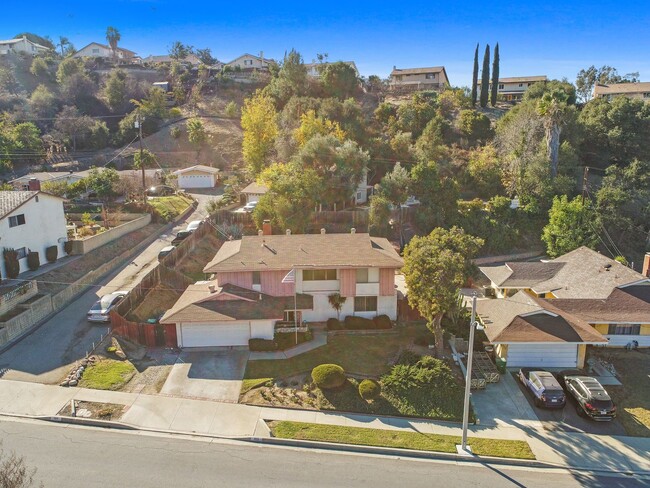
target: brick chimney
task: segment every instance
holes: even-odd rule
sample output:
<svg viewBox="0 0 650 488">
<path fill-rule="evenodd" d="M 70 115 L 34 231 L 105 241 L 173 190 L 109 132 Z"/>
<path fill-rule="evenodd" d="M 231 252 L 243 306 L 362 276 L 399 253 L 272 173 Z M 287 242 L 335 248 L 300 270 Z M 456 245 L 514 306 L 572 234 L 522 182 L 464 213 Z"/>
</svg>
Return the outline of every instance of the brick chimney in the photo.
<svg viewBox="0 0 650 488">
<path fill-rule="evenodd" d="M 264 219 L 262 228 L 263 234 L 264 235 L 272 235 L 272 228 L 270 220 L 265 220 Z"/>
<path fill-rule="evenodd" d="M 41 189 L 41 181 L 36 178 L 30 178 L 28 182 L 28 190 L 31 191 L 40 191 Z"/>
<path fill-rule="evenodd" d="M 650 277 L 650 252 L 645 254 L 643 263 L 642 274 L 647 277 Z"/>
</svg>

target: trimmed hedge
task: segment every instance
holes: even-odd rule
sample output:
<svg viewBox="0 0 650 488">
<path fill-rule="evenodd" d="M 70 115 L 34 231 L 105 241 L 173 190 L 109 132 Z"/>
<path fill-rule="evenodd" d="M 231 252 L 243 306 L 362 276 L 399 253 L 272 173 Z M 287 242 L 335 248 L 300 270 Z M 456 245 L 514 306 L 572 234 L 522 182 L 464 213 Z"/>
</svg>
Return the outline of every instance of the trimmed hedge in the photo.
<svg viewBox="0 0 650 488">
<path fill-rule="evenodd" d="M 58 246 L 54 245 L 46 248 L 46 258 L 48 262 L 52 263 L 56 261 L 58 257 Z"/>
<path fill-rule="evenodd" d="M 285 350 L 295 346 L 295 332 L 288 332 L 286 333 L 275 333 L 273 340 L 261 339 L 249 339 L 249 351 L 270 351 Z M 298 333 L 298 344 L 307 342 L 312 339 L 312 335 L 311 331 Z"/>
<path fill-rule="evenodd" d="M 318 387 L 322 389 L 333 389 L 342 386 L 347 380 L 344 369 L 340 366 L 335 364 L 323 364 L 314 368 L 311 374 L 313 381 L 316 385 Z"/>
<path fill-rule="evenodd" d="M 365 400 L 373 400 L 379 397 L 381 393 L 381 387 L 379 383 L 373 380 L 369 379 L 364 379 L 359 385 L 359 393 L 361 397 Z"/>
<path fill-rule="evenodd" d="M 335 318 L 331 318 L 327 320 L 327 329 L 330 330 L 341 330 L 344 328 L 339 319 Z"/>
<path fill-rule="evenodd" d="M 362 317 L 354 316 L 346 316 L 344 323 L 346 329 L 353 330 L 367 330 L 376 328 L 375 324 L 372 319 L 367 319 Z"/>
<path fill-rule="evenodd" d="M 37 270 L 40 266 L 40 260 L 39 253 L 34 251 L 33 252 L 29 252 L 27 256 L 27 261 L 29 269 L 33 271 Z"/>
<path fill-rule="evenodd" d="M 72 250 L 72 241 L 65 241 L 64 244 L 64 250 L 68 256 L 70 254 Z"/>
<path fill-rule="evenodd" d="M 19 274 L 20 270 L 20 266 L 17 253 L 14 249 L 6 248 L 3 251 L 3 255 L 5 263 L 6 273 L 7 277 L 11 279 L 17 278 Z"/>
<path fill-rule="evenodd" d="M 392 322 L 388 316 L 384 314 L 385 315 L 379 315 L 373 318 L 373 321 L 377 329 L 391 329 L 392 327 Z"/>
<path fill-rule="evenodd" d="M 273 340 L 270 340 L 254 338 L 249 340 L 249 351 L 274 351 L 278 349 L 277 343 Z"/>
</svg>

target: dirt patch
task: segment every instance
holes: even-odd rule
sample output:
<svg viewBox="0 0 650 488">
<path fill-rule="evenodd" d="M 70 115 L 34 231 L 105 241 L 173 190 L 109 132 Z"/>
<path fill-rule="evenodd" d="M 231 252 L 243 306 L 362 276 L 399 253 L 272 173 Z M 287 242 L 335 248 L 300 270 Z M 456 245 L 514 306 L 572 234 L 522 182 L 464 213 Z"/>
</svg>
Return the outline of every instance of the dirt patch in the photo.
<svg viewBox="0 0 650 488">
<path fill-rule="evenodd" d="M 131 310 L 127 316 L 128 320 L 136 322 L 145 322 L 150 319 L 157 319 L 161 317 L 164 312 L 172 307 L 181 296 L 181 291 L 167 287 L 163 284 L 160 284 L 150 290 L 147 294 L 144 299 L 135 309 Z"/>
<path fill-rule="evenodd" d="M 88 273 L 98 268 L 112 259 L 129 250 L 135 247 L 149 236 L 157 232 L 163 226 L 160 224 L 150 224 L 140 229 L 130 233 L 87 254 L 61 267 L 39 276 L 38 280 L 39 284 L 39 291 L 45 293 L 56 294 L 66 288 L 68 284 L 78 280 Z"/>
<path fill-rule="evenodd" d="M 63 416 L 85 418 L 112 421 L 120 420 L 127 407 L 119 404 L 81 401 L 75 401 L 75 411 L 73 414 L 71 403 L 67 403 L 57 414 Z"/>
<path fill-rule="evenodd" d="M 161 365 L 154 362 L 142 362 L 137 362 L 136 367 L 138 371 L 129 382 L 120 391 L 132 393 L 159 394 L 173 366 L 171 365 Z"/>
<path fill-rule="evenodd" d="M 201 238 L 195 248 L 176 264 L 175 268 L 176 270 L 197 281 L 204 279 L 203 267 L 213 259 L 217 251 L 221 246 L 223 242 L 218 237 L 213 234 L 208 234 Z"/>
</svg>

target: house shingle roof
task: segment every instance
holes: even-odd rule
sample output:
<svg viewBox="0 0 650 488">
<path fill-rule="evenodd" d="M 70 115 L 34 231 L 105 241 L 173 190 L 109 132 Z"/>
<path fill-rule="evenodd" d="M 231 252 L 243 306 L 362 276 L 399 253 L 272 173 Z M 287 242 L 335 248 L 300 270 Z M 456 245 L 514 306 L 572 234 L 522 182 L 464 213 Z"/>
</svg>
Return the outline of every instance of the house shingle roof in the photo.
<svg viewBox="0 0 650 488">
<path fill-rule="evenodd" d="M 391 71 L 391 76 L 397 75 L 408 74 L 420 74 L 433 73 L 437 73 L 445 71 L 445 69 L 442 65 L 437 67 L 410 68 L 401 69 L 395 68 Z"/>
<path fill-rule="evenodd" d="M 614 289 L 607 299 L 554 299 L 552 302 L 556 307 L 590 323 L 628 322 L 633 323 L 650 323 L 650 284 L 643 284 Z"/>
<path fill-rule="evenodd" d="M 38 194 L 38 191 L 0 191 L 0 220 Z"/>
<path fill-rule="evenodd" d="M 477 306 L 478 315 L 485 326 L 485 332 L 489 340 L 494 343 L 607 343 L 606 339 L 585 321 L 555 306 L 553 301 L 533 297 L 521 290 L 511 298 L 478 301 Z"/>
<path fill-rule="evenodd" d="M 637 93 L 650 92 L 650 82 L 638 82 L 636 83 L 623 83 L 603 85 L 601 84 L 597 84 L 594 89 L 594 93 L 596 96 L 601 95 L 614 94 Z"/>
<path fill-rule="evenodd" d="M 219 250 L 213 260 L 204 267 L 204 273 L 248 271 L 285 270 L 291 268 L 347 268 L 368 267 L 401 268 L 404 262 L 387 239 L 374 237 L 361 233 L 349 234 L 313 234 L 245 236 L 240 240 L 226 242 Z"/>
<path fill-rule="evenodd" d="M 219 287 L 217 282 L 199 282 L 188 287 L 171 309 L 166 312 L 160 320 L 161 323 L 250 320 L 277 319 L 282 319 L 286 310 L 294 310 L 294 296 L 288 296 L 276 297 L 230 284 Z M 296 298 L 298 310 L 313 310 L 313 297 L 309 295 L 298 294 Z M 209 290 L 210 284 L 215 286 L 215 292 Z"/>
<path fill-rule="evenodd" d="M 216 174 L 220 172 L 220 169 L 204 165 L 196 165 L 180 169 L 173 172 L 172 174 L 179 175 L 191 171 L 201 171 L 213 174 Z"/>
<path fill-rule="evenodd" d="M 241 189 L 241 193 L 256 194 L 264 194 L 268 192 L 268 187 L 265 186 L 256 182 L 254 182 L 247 185 L 242 191 Z"/>
<path fill-rule="evenodd" d="M 543 262 L 509 262 L 502 266 L 492 266 L 480 267 L 480 270 L 498 286 L 506 288 L 530 287 L 533 284 L 548 280 L 554 277 L 564 265 L 564 263 Z"/>
</svg>

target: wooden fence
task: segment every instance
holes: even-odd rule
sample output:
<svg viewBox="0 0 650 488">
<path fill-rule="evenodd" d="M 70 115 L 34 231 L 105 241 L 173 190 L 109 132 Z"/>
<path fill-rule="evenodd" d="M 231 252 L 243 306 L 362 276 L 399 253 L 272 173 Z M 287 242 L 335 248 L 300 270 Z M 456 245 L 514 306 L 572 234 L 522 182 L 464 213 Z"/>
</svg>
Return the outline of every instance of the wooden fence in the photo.
<svg viewBox="0 0 650 488">
<path fill-rule="evenodd" d="M 166 347 L 175 348 L 177 345 L 176 324 L 155 324 L 132 322 L 124 318 L 116 310 L 110 311 L 112 333 L 149 347 Z"/>
</svg>

